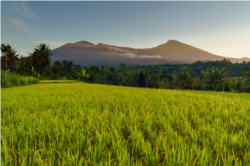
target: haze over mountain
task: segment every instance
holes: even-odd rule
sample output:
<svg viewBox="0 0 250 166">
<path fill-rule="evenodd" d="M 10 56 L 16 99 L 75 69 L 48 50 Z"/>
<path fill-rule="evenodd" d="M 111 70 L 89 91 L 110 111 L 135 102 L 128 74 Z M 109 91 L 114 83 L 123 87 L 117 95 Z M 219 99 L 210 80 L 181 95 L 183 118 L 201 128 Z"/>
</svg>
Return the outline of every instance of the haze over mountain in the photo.
<svg viewBox="0 0 250 166">
<path fill-rule="evenodd" d="M 217 60 L 230 59 L 232 63 L 246 61 L 250 61 L 250 58 L 243 58 L 239 59 L 233 58 L 229 58 L 212 54 L 208 52 L 202 50 L 175 40 L 169 40 L 169 41 L 161 45 L 152 48 L 138 49 L 126 47 L 122 47 L 111 45 L 104 44 L 100 43 L 96 45 L 92 43 L 85 41 L 81 41 L 73 43 L 68 43 L 60 47 L 53 50 L 52 62 L 59 60 L 59 61 L 67 59 L 72 61 L 76 64 L 83 65 L 118 65 L 122 63 L 129 64 L 138 64 L 142 65 L 151 64 L 179 63 L 181 64 L 186 63 L 192 63 L 198 61 L 213 61 Z"/>
</svg>

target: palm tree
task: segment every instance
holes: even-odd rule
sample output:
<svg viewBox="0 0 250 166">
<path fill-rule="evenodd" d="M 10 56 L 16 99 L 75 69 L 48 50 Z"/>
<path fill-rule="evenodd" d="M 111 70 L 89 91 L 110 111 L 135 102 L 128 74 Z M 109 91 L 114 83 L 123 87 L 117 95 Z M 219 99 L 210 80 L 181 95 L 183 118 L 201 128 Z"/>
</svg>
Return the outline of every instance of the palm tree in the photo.
<svg viewBox="0 0 250 166">
<path fill-rule="evenodd" d="M 7 70 L 7 65 L 9 60 L 8 57 L 8 53 L 11 49 L 11 46 L 9 45 L 6 46 L 5 44 L 1 44 L 1 51 L 3 55 L 1 61 L 4 62 L 5 60 L 6 66 L 6 72 Z"/>
<path fill-rule="evenodd" d="M 190 87 L 194 85 L 198 85 L 199 76 L 198 78 L 198 76 L 191 77 L 191 76 L 188 70 L 188 66 L 186 66 L 182 67 L 184 68 L 180 67 L 180 73 L 177 73 L 175 70 L 173 74 L 174 78 L 170 83 L 170 85 L 174 86 L 175 87 L 182 87 L 182 89 L 184 89 Z"/>
<path fill-rule="evenodd" d="M 17 62 L 19 60 L 19 56 L 18 58 L 19 54 L 16 54 L 16 51 L 12 49 L 10 50 L 9 51 L 7 55 L 11 66 L 12 67 L 13 67 L 16 61 Z"/>
<path fill-rule="evenodd" d="M 214 91 L 216 91 L 217 85 L 222 85 L 226 83 L 232 79 L 230 78 L 226 78 L 226 76 L 230 73 L 228 72 L 224 72 L 224 69 L 221 70 L 216 67 L 211 67 L 213 68 L 207 68 L 205 73 L 205 71 L 200 72 L 206 77 L 206 79 L 201 81 L 202 82 L 206 84 L 213 85 L 214 87 Z"/>
<path fill-rule="evenodd" d="M 244 92 L 250 87 L 248 86 L 246 87 L 244 86 L 247 79 L 245 77 L 245 79 L 241 77 L 239 77 L 237 78 L 232 81 L 231 82 L 232 85 L 234 89 L 238 92 Z"/>
<path fill-rule="evenodd" d="M 39 44 L 41 45 L 36 46 L 36 48 L 35 48 L 33 53 L 30 53 L 31 58 L 32 56 L 33 62 L 33 66 L 34 66 L 37 73 L 42 73 L 44 68 L 46 68 L 47 65 L 49 65 L 51 60 L 52 52 L 48 45 L 44 44 Z"/>
<path fill-rule="evenodd" d="M 48 45 L 44 44 L 39 44 L 41 45 L 35 46 L 37 47 L 33 50 L 44 53 L 44 55 L 47 55 L 48 57 L 52 56 L 52 52 Z"/>
<path fill-rule="evenodd" d="M 244 76 L 248 78 L 250 78 L 250 67 L 248 67 L 242 70 L 243 77 Z"/>
<path fill-rule="evenodd" d="M 82 71 L 81 72 L 77 74 L 77 76 L 82 77 L 83 77 L 83 83 L 84 81 L 84 77 L 89 78 L 90 75 L 88 74 L 86 74 L 86 69 L 82 68 Z"/>
</svg>

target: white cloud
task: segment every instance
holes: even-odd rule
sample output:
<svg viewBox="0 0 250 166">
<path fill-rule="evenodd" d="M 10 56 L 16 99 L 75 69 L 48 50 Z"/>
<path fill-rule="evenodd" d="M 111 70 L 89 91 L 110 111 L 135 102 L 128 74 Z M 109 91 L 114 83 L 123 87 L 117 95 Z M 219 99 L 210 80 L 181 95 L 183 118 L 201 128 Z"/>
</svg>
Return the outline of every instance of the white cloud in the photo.
<svg viewBox="0 0 250 166">
<path fill-rule="evenodd" d="M 2 18 L 4 23 L 7 25 L 12 26 L 10 27 L 14 27 L 18 29 L 22 30 L 31 35 L 35 34 L 35 28 L 32 27 L 26 23 L 21 20 L 11 17 L 7 16 L 3 16 Z"/>
<path fill-rule="evenodd" d="M 13 5 L 9 10 L 11 13 L 16 14 L 19 16 L 23 17 L 21 18 L 30 19 L 39 19 L 41 18 L 36 15 L 35 14 L 26 4 L 25 2 L 21 2 L 19 3 L 13 3 Z"/>
<path fill-rule="evenodd" d="M 160 55 L 138 55 L 134 52 L 135 53 L 130 53 L 133 51 L 124 52 L 126 50 L 121 51 L 123 52 L 115 52 L 103 53 L 100 54 L 107 55 L 115 55 L 120 56 L 118 55 L 123 56 L 124 56 L 132 58 L 162 58 L 162 56 Z"/>
</svg>

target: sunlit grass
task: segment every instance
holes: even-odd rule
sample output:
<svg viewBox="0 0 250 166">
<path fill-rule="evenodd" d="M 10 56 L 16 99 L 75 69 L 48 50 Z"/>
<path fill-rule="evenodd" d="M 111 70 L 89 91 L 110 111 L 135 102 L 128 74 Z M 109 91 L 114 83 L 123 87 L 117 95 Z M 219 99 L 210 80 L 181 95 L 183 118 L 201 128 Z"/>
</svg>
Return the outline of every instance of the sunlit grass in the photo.
<svg viewBox="0 0 250 166">
<path fill-rule="evenodd" d="M 13 75 L 7 75 L 3 72 L 5 71 L 1 71 L 1 88 L 5 88 L 17 86 L 20 86 L 32 84 L 37 84 L 39 81 L 39 79 L 31 76 L 27 76 Z"/>
<path fill-rule="evenodd" d="M 39 83 L 42 84 L 55 83 L 74 83 L 77 81 L 73 80 L 40 80 Z"/>
<path fill-rule="evenodd" d="M 225 93 L 197 91 L 165 90 L 133 88 L 114 86 L 79 83 L 63 84 L 42 84 L 2 89 L 1 108 L 1 157 L 2 165 L 122 165 L 146 165 L 151 166 L 160 165 L 250 165 L 250 94 Z"/>
</svg>

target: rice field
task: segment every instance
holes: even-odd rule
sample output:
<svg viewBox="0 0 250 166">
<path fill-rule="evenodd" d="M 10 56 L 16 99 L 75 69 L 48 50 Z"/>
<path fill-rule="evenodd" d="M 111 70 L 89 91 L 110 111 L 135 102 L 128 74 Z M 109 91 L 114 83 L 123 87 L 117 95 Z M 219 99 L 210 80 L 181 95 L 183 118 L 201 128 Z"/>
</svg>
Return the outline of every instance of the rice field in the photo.
<svg viewBox="0 0 250 166">
<path fill-rule="evenodd" d="M 40 79 L 39 84 L 43 84 L 54 83 L 74 83 L 77 81 L 73 80 L 41 80 Z"/>
<path fill-rule="evenodd" d="M 145 166 L 168 165 L 181 166 L 202 165 L 226 165 L 245 166 L 250 165 L 250 95 L 232 93 L 195 91 L 165 90 L 134 88 L 82 83 L 39 84 L 27 86 L 1 89 L 1 165 L 52 165 L 70 165 L 109 166 L 114 165 L 127 166 L 132 165 Z"/>
</svg>

